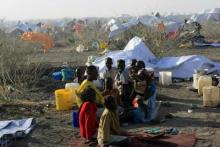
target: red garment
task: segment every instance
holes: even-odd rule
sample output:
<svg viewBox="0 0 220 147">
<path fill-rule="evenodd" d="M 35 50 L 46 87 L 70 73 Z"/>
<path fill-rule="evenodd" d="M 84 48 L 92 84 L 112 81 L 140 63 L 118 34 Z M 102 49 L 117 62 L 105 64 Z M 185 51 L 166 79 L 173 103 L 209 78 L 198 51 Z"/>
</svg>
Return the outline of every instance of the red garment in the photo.
<svg viewBox="0 0 220 147">
<path fill-rule="evenodd" d="M 134 108 L 138 108 L 138 98 L 135 98 L 132 102 Z"/>
<path fill-rule="evenodd" d="M 83 137 L 87 139 L 90 139 L 96 132 L 98 125 L 97 121 L 96 120 L 96 116 L 97 108 L 95 103 L 88 102 L 84 102 L 82 106 L 80 111 L 79 118 L 80 131 L 81 137 Z"/>
</svg>

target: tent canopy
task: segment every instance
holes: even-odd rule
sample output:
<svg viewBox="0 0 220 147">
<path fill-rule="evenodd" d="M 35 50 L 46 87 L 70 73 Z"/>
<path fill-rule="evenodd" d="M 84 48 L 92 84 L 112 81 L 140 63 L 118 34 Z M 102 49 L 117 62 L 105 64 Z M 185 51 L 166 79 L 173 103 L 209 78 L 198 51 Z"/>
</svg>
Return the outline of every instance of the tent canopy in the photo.
<svg viewBox="0 0 220 147">
<path fill-rule="evenodd" d="M 114 60 L 113 62 L 113 66 L 117 66 L 116 65 L 117 60 L 121 59 L 125 60 L 126 66 L 128 66 L 131 62 L 132 59 L 142 60 L 144 61 L 146 65 L 151 64 L 150 62 L 153 60 L 157 59 L 156 58 L 154 55 L 148 48 L 141 39 L 142 38 L 136 37 L 134 37 L 134 38 L 130 40 L 124 49 L 125 50 L 114 51 L 110 52 L 105 55 L 98 58 L 97 58 L 93 64 L 99 67 L 99 71 L 100 69 L 101 73 L 105 65 L 105 58 L 110 57 Z"/>
</svg>

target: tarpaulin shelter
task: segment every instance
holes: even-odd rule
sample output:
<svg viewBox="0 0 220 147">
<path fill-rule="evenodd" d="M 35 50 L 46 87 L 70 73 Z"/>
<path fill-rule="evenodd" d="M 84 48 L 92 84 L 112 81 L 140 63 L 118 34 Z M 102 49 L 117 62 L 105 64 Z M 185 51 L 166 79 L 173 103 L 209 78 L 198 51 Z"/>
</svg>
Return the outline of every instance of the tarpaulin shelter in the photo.
<svg viewBox="0 0 220 147">
<path fill-rule="evenodd" d="M 53 44 L 52 38 L 47 34 L 43 33 L 31 32 L 26 32 L 22 34 L 21 39 L 25 41 L 31 41 L 40 43 L 43 47 L 44 48 L 44 52 L 45 54 L 48 50 L 48 49 L 52 48 Z"/>
<path fill-rule="evenodd" d="M 0 121 L 0 146 L 8 146 L 11 142 L 17 138 L 23 138 L 27 136 L 34 128 L 36 125 L 36 120 L 33 118 L 27 118 L 29 119 L 14 120 L 10 120 Z"/>
<path fill-rule="evenodd" d="M 104 69 L 105 65 L 105 58 L 107 57 L 111 57 L 113 60 L 113 66 L 117 66 L 116 65 L 117 60 L 121 59 L 125 60 L 126 65 L 128 66 L 130 63 L 132 59 L 143 60 L 147 66 L 152 60 L 156 59 L 156 57 L 154 55 L 148 48 L 144 43 L 139 37 L 134 37 L 134 38 L 130 40 L 124 49 L 125 50 L 112 51 L 108 53 L 103 56 L 97 58 L 93 64 L 99 67 L 100 72 L 101 71 Z"/>
</svg>

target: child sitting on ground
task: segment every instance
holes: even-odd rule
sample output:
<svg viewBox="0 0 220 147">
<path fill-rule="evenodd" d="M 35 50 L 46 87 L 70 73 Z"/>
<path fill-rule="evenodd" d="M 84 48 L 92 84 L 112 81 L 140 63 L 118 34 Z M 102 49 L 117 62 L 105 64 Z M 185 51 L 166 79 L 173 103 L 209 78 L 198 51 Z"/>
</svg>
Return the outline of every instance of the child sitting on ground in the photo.
<svg viewBox="0 0 220 147">
<path fill-rule="evenodd" d="M 98 138 L 97 136 L 98 142 L 98 143 L 101 147 L 108 146 L 111 141 L 111 136 L 109 135 L 117 135 L 121 133 L 120 128 L 119 118 L 116 111 L 117 107 L 117 105 L 114 97 L 109 95 L 110 96 L 105 97 L 104 102 L 105 109 L 101 117 L 99 124 L 98 133 Z"/>
<path fill-rule="evenodd" d="M 96 120 L 96 115 L 97 109 L 95 101 L 96 94 L 94 90 L 92 88 L 88 87 L 82 92 L 81 97 L 83 102 L 79 110 L 79 119 L 80 133 L 81 137 L 85 138 L 86 139 L 86 143 L 90 143 L 92 140 L 92 138 L 95 134 L 97 130 L 98 124 Z"/>
<path fill-rule="evenodd" d="M 142 69 L 138 71 L 136 84 L 135 88 L 139 95 L 140 95 L 144 98 L 142 99 L 147 102 L 146 105 L 147 103 L 146 119 L 148 122 L 152 121 L 156 118 L 157 112 L 159 108 L 159 104 L 157 107 L 156 104 L 156 86 L 154 82 L 154 76 L 153 72 L 150 72 L 144 69 Z"/>
</svg>

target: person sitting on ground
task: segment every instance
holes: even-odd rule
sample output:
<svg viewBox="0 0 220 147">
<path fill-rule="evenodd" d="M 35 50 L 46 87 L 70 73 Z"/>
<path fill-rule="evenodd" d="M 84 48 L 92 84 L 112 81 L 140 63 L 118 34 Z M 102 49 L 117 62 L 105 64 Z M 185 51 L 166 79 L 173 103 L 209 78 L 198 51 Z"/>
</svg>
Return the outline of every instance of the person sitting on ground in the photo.
<svg viewBox="0 0 220 147">
<path fill-rule="evenodd" d="M 154 120 L 156 116 L 158 108 L 156 106 L 156 86 L 154 80 L 154 76 L 153 72 L 150 72 L 144 69 L 140 69 L 138 73 L 138 80 L 136 81 L 135 90 L 137 93 L 138 94 L 142 96 L 145 101 L 147 100 L 147 113 L 146 120 L 149 121 L 149 122 Z"/>
<path fill-rule="evenodd" d="M 103 113 L 102 114 L 99 124 L 98 133 L 98 138 L 97 136 L 98 143 L 101 147 L 108 146 L 111 142 L 112 135 L 118 135 L 122 134 L 122 131 L 120 131 L 120 127 L 119 118 L 116 111 L 117 107 L 117 105 L 114 97 L 109 95 L 104 98 L 104 103 L 105 109 Z"/>
<path fill-rule="evenodd" d="M 75 92 L 77 96 L 77 106 L 78 104 L 79 108 L 82 103 L 81 97 L 80 96 L 83 91 L 88 87 L 91 87 L 96 93 L 96 103 L 99 104 L 103 104 L 103 101 L 104 99 L 99 90 L 98 90 L 93 82 L 95 80 L 97 80 L 98 75 L 98 71 L 96 67 L 92 65 L 90 67 L 89 65 L 86 69 L 87 79 L 86 79 L 83 81 L 78 89 L 77 88 Z"/>
<path fill-rule="evenodd" d="M 103 81 L 107 79 L 107 78 L 111 78 L 114 79 L 116 75 L 117 71 L 117 69 L 113 67 L 112 68 L 113 63 L 112 58 L 108 57 L 107 57 L 105 61 L 105 65 L 103 74 L 100 74 L 100 77 Z"/>
<path fill-rule="evenodd" d="M 81 137 L 85 138 L 87 143 L 91 142 L 96 132 L 98 127 L 98 122 L 97 124 L 96 117 L 97 107 L 95 101 L 96 93 L 92 88 L 88 87 L 81 93 L 81 98 L 83 102 L 79 110 L 79 121 L 80 133 Z"/>
<path fill-rule="evenodd" d="M 119 91 L 119 95 L 121 96 L 123 104 L 125 105 L 123 106 L 126 106 L 132 103 L 131 102 L 130 100 L 129 102 L 129 96 L 130 94 L 128 80 L 128 74 L 125 69 L 125 61 L 123 60 L 118 60 L 117 62 L 117 66 L 118 72 L 115 78 L 115 86 Z"/>
<path fill-rule="evenodd" d="M 154 74 L 153 72 L 149 72 L 148 75 L 148 90 L 147 94 L 148 100 L 147 106 L 148 104 L 147 116 L 147 120 L 152 121 L 156 118 L 157 113 L 160 106 L 160 102 L 156 107 L 156 85 L 154 79 Z"/>
<path fill-rule="evenodd" d="M 120 98 L 118 89 L 113 88 L 113 80 L 111 78 L 107 78 L 106 80 L 105 78 L 105 89 L 102 93 L 102 94 L 104 97 L 108 95 L 110 95 L 116 98 L 117 105 L 121 105 L 120 106 L 122 105 L 121 98 Z"/>
</svg>

